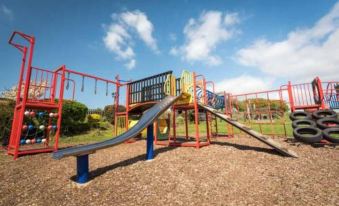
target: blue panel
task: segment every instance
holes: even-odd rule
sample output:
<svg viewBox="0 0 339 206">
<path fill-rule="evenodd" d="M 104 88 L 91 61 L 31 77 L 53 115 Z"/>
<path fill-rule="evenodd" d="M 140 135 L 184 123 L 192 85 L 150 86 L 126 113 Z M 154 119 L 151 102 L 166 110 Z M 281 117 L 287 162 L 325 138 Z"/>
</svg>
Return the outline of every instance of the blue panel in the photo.
<svg viewBox="0 0 339 206">
<path fill-rule="evenodd" d="M 89 173 L 89 161 L 88 154 L 80 156 L 77 156 L 77 177 L 76 182 L 82 184 L 87 182 L 88 181 Z"/>
<path fill-rule="evenodd" d="M 154 155 L 153 140 L 154 142 L 153 128 L 153 124 L 150 124 L 147 128 L 147 144 L 146 159 L 149 160 L 153 159 Z"/>
</svg>

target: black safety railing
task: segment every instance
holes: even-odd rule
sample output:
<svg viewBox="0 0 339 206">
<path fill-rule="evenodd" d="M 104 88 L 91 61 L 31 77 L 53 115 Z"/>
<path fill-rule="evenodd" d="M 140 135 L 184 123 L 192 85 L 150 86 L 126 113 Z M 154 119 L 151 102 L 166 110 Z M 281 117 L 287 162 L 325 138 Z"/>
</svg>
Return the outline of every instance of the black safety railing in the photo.
<svg viewBox="0 0 339 206">
<path fill-rule="evenodd" d="M 129 104 L 133 104 L 149 102 L 154 101 L 159 101 L 165 98 L 164 85 L 168 75 L 173 73 L 171 72 L 173 71 L 169 71 L 145 78 L 135 81 L 128 83 L 129 97 Z"/>
<path fill-rule="evenodd" d="M 181 86 L 180 82 L 181 78 L 177 78 L 175 82 L 176 84 L 176 96 L 180 95 L 181 91 Z"/>
</svg>

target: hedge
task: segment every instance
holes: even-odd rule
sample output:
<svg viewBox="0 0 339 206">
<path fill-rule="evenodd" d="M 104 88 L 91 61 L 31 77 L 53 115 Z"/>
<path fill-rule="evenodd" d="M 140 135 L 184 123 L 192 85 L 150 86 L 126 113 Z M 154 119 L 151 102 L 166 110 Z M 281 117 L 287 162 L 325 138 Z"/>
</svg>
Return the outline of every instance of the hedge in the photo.
<svg viewBox="0 0 339 206">
<path fill-rule="evenodd" d="M 86 117 L 88 110 L 87 106 L 79 102 L 75 101 L 67 100 L 63 100 L 62 119 L 61 130 L 62 128 L 62 134 L 67 135 L 72 135 L 81 133 L 90 129 L 89 123 L 85 123 Z"/>
<path fill-rule="evenodd" d="M 8 139 L 10 134 L 12 121 L 15 104 L 15 101 L 10 99 L 0 98 L 0 140 L 2 143 L 2 145 L 7 145 Z"/>
</svg>

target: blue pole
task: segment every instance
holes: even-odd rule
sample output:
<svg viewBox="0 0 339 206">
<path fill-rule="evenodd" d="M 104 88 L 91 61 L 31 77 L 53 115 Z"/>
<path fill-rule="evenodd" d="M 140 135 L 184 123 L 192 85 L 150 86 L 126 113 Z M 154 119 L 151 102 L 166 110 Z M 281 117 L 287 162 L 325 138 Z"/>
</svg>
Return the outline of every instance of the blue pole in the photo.
<svg viewBox="0 0 339 206">
<path fill-rule="evenodd" d="M 77 156 L 77 177 L 76 182 L 80 184 L 86 183 L 88 181 L 89 173 L 89 161 L 88 154 L 85 155 Z"/>
<path fill-rule="evenodd" d="M 153 123 L 151 124 L 147 127 L 147 144 L 146 159 L 148 160 L 152 160 L 154 156 L 154 152 L 153 143 L 154 139 L 153 132 Z"/>
</svg>

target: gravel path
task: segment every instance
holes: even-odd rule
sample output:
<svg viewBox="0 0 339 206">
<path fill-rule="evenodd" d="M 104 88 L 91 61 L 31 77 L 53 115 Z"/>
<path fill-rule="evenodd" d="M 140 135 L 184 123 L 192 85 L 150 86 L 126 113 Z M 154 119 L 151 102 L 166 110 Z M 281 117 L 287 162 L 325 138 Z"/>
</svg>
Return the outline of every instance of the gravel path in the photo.
<svg viewBox="0 0 339 206">
<path fill-rule="evenodd" d="M 13 161 L 11 156 L 7 156 L 1 150 L 0 159 L 0 205 L 166 205 L 339 205 L 339 150 L 331 148 L 314 148 L 308 145 L 288 146 L 301 156 L 297 159 L 283 157 L 256 140 L 246 137 L 239 137 L 227 140 L 220 138 L 213 145 L 199 149 L 156 146 L 156 158 L 152 161 L 145 161 L 145 146 L 146 142 L 142 140 L 132 144 L 124 144 L 100 151 L 90 156 L 90 166 L 91 174 L 94 178 L 85 186 L 79 187 L 71 180 L 75 172 L 75 158 L 69 157 L 59 161 L 51 159 L 51 154 L 43 154 L 21 157 L 17 161 Z"/>
</svg>

